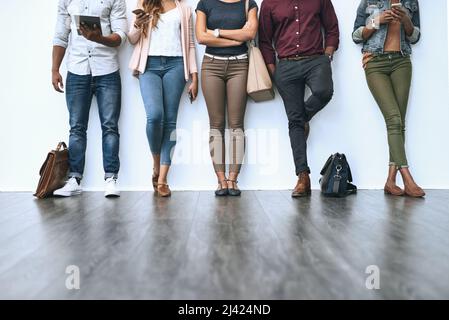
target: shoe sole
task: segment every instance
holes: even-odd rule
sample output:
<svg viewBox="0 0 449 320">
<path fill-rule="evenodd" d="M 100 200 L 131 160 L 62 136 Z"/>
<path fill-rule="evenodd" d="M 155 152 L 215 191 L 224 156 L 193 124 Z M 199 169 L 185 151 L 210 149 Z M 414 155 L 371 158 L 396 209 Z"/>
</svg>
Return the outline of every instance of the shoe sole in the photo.
<svg viewBox="0 0 449 320">
<path fill-rule="evenodd" d="M 405 196 L 405 193 L 401 194 L 393 194 L 393 193 L 386 190 L 384 190 L 384 194 L 389 196 L 400 197 Z"/>
<path fill-rule="evenodd" d="M 160 198 L 170 198 L 171 196 L 171 194 L 167 195 L 165 195 L 157 194 L 156 196 Z"/>
<path fill-rule="evenodd" d="M 427 194 L 421 195 L 413 195 L 406 193 L 403 195 L 406 197 L 418 199 L 424 199 L 426 195 Z"/>
<path fill-rule="evenodd" d="M 294 198 L 302 198 L 311 196 L 312 192 L 310 190 L 309 192 L 298 194 L 292 194 L 291 197 Z"/>
<path fill-rule="evenodd" d="M 82 191 L 76 191 L 72 192 L 60 192 L 56 193 L 56 191 L 52 196 L 65 198 L 75 196 L 82 194 Z"/>
<path fill-rule="evenodd" d="M 171 191 L 169 194 L 163 195 L 157 190 L 154 191 L 154 195 L 155 197 L 164 198 L 171 197 L 172 195 Z"/>
<path fill-rule="evenodd" d="M 120 196 L 120 194 L 106 194 L 105 192 L 105 198 L 119 198 Z"/>
</svg>

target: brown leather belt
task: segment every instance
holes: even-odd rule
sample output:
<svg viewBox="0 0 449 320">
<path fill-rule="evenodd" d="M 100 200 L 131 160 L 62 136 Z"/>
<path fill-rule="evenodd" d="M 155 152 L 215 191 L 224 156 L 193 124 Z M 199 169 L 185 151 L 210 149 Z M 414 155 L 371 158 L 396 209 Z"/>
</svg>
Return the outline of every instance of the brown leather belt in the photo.
<svg viewBox="0 0 449 320">
<path fill-rule="evenodd" d="M 281 60 L 279 61 L 298 61 L 306 59 L 313 58 L 321 56 L 321 54 L 317 54 L 313 55 L 305 56 L 295 55 L 279 59 Z"/>
</svg>

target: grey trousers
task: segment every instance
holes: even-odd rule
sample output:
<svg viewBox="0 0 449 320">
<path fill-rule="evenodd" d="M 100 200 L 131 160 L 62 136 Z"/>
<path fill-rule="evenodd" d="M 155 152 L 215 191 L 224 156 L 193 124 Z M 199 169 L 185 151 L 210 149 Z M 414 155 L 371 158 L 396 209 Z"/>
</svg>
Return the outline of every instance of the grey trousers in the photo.
<svg viewBox="0 0 449 320">
<path fill-rule="evenodd" d="M 309 122 L 314 116 L 328 104 L 333 95 L 333 85 L 331 64 L 329 58 L 325 55 L 308 58 L 296 61 L 281 61 L 277 67 L 274 78 L 279 92 L 283 100 L 289 123 L 289 133 L 296 171 L 296 175 L 305 172 L 310 172 L 307 159 L 307 146 L 304 129 L 305 123 Z M 305 87 L 307 85 L 311 90 L 312 96 L 305 102 Z"/>
</svg>

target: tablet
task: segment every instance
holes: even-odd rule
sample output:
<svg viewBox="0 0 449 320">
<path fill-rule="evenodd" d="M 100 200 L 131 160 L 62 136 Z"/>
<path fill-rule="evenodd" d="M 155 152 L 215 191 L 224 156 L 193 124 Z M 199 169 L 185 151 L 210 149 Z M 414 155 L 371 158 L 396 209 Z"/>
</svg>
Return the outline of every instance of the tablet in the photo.
<svg viewBox="0 0 449 320">
<path fill-rule="evenodd" d="M 85 24 L 88 28 L 93 29 L 93 26 L 96 25 L 100 30 L 100 34 L 103 35 L 101 24 L 100 17 L 93 16 L 75 15 L 74 17 L 78 32 L 78 35 L 81 35 L 80 28 L 81 23 Z"/>
</svg>

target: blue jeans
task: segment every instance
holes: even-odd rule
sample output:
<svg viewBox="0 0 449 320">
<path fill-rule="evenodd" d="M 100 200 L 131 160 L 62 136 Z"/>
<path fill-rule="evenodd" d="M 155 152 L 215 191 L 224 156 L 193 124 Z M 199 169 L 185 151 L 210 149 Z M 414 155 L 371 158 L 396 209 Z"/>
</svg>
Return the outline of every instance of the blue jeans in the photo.
<svg viewBox="0 0 449 320">
<path fill-rule="evenodd" d="M 121 107 L 121 80 L 119 71 L 110 74 L 101 76 L 81 75 L 77 75 L 69 72 L 67 76 L 66 85 L 66 99 L 70 117 L 69 161 L 70 165 L 70 177 L 82 178 L 84 172 L 85 160 L 85 155 L 87 143 L 87 132 L 89 117 L 89 113 L 93 96 L 96 96 L 98 103 L 98 108 L 102 131 L 103 166 L 105 173 L 105 179 L 112 177 L 117 177 L 120 168 L 119 153 L 119 135 L 118 124 Z"/>
<path fill-rule="evenodd" d="M 161 159 L 160 165 L 171 165 L 171 160 L 176 142 L 176 126 L 179 106 L 181 97 L 186 84 L 184 72 L 183 57 L 173 57 L 151 56 L 147 64 L 145 73 L 141 74 L 139 78 L 141 92 L 147 117 L 146 132 L 150 148 L 153 155 L 160 155 Z"/>
</svg>

